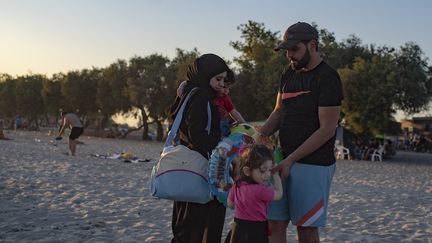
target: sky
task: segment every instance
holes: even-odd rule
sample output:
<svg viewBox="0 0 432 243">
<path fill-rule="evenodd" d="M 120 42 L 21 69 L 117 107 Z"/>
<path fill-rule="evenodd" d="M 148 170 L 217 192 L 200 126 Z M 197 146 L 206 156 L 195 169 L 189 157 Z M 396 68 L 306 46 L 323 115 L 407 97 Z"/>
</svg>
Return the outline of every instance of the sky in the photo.
<svg viewBox="0 0 432 243">
<path fill-rule="evenodd" d="M 319 28 L 324 28 L 334 33 L 338 42 L 354 34 L 366 45 L 373 44 L 398 48 L 405 43 L 412 41 L 419 45 L 427 58 L 432 59 L 432 0 L 364 0 L 360 1 L 344 0 L 311 0 L 307 1 L 271 0 L 220 0 L 216 1 L 200 0 L 78 0 L 0 0 L 0 73 L 7 73 L 11 75 L 21 75 L 32 73 L 51 75 L 55 73 L 94 67 L 105 67 L 119 59 L 127 60 L 134 56 L 145 56 L 156 53 L 173 58 L 177 47 L 189 51 L 196 47 L 200 53 L 215 53 L 229 60 L 240 55 L 229 45 L 231 41 L 241 40 L 240 31 L 236 28 L 250 20 L 262 23 L 273 32 L 278 32 L 282 35 L 288 26 L 299 21 L 315 22 Z"/>
</svg>

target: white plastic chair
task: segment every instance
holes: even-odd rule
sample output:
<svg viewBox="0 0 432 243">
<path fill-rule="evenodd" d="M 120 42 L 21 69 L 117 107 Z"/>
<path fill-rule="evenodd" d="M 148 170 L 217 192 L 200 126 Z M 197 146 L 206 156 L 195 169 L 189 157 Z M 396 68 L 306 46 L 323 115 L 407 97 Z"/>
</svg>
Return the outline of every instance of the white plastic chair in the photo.
<svg viewBox="0 0 432 243">
<path fill-rule="evenodd" d="M 383 146 L 382 146 L 377 149 L 375 149 L 371 155 L 371 161 L 375 161 L 377 160 L 382 162 L 382 156 L 384 152 L 385 147 Z"/>
<path fill-rule="evenodd" d="M 335 153 L 336 159 L 345 159 L 345 155 L 347 160 L 348 159 L 350 158 L 350 153 L 349 149 L 341 145 L 335 145 Z"/>
</svg>

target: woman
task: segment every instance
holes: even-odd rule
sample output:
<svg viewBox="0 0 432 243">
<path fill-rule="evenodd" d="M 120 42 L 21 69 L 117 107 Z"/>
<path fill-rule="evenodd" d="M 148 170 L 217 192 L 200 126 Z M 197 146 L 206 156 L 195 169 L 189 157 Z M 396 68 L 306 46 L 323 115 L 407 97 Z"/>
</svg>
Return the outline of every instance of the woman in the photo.
<svg viewBox="0 0 432 243">
<path fill-rule="evenodd" d="M 186 94 L 196 87 L 200 88 L 193 95 L 187 105 L 184 112 L 183 119 L 180 125 L 179 134 L 180 143 L 200 153 L 207 159 L 220 140 L 219 122 L 220 118 L 219 113 L 212 103 L 212 100 L 217 97 L 217 91 L 221 90 L 224 86 L 224 80 L 228 73 L 232 72 L 228 67 L 224 60 L 218 56 L 213 54 L 205 54 L 196 59 L 193 64 L 189 65 L 187 76 L 188 79 L 182 93 Z M 215 199 L 205 204 L 200 204 L 196 203 L 175 201 L 173 207 L 172 226 L 173 236 L 172 243 L 220 243 L 223 227 L 225 215 L 225 207 Z M 179 96 L 171 109 L 170 119 L 174 120 L 178 110 L 183 100 Z M 211 113 L 211 126 L 210 133 L 206 132 L 208 114 L 207 113 L 207 104 L 210 103 Z"/>
</svg>

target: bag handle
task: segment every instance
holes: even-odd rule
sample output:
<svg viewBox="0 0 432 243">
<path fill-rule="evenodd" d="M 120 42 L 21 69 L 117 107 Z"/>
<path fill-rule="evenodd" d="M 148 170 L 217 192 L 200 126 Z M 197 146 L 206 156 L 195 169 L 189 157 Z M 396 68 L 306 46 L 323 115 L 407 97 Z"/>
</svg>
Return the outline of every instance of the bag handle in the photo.
<svg viewBox="0 0 432 243">
<path fill-rule="evenodd" d="M 195 87 L 188 93 L 183 102 L 177 114 L 170 131 L 169 131 L 166 142 L 165 141 L 164 147 L 167 147 L 171 145 L 174 140 L 176 136 L 182 120 L 184 111 L 185 108 L 187 103 L 192 96 L 198 89 L 198 87 Z M 206 129 L 208 134 L 210 134 L 211 122 L 211 113 L 210 104 L 208 101 L 207 106 L 207 114 L 208 118 L 207 125 Z"/>
</svg>

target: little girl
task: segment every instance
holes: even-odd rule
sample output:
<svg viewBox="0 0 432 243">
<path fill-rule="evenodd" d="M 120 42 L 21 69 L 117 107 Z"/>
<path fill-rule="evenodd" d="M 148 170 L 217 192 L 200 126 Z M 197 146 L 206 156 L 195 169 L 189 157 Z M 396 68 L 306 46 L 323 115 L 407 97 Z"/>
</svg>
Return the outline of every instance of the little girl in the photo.
<svg viewBox="0 0 432 243">
<path fill-rule="evenodd" d="M 264 243 L 268 242 L 267 217 L 267 206 L 271 201 L 281 199 L 283 191 L 281 181 L 279 174 L 270 174 L 273 167 L 273 156 L 271 150 L 263 144 L 255 144 L 241 152 L 238 169 L 239 177 L 229 194 L 228 199 L 228 206 L 235 209 L 234 216 L 234 223 L 230 233 L 225 242 L 234 243 Z M 269 180 L 273 177 L 273 185 L 272 187 Z"/>
</svg>

